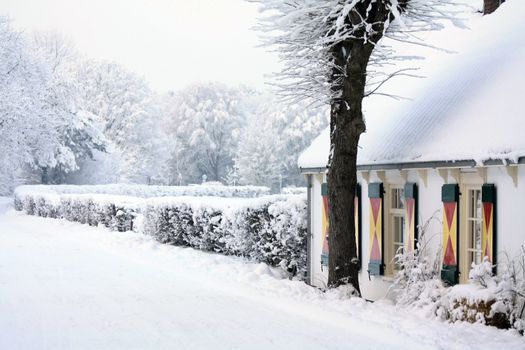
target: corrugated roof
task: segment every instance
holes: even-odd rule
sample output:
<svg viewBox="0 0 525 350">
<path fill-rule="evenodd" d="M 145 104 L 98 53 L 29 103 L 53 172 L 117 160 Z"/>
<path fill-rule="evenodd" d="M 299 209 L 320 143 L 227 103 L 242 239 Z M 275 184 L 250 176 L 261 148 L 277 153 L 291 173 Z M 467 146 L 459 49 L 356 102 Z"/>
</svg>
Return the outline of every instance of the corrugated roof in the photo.
<svg viewBox="0 0 525 350">
<path fill-rule="evenodd" d="M 384 92 L 413 98 L 409 101 L 389 100 L 382 96 L 372 96 L 364 101 L 364 110 L 367 121 L 367 132 L 361 136 L 358 158 L 358 165 L 367 165 L 445 161 L 473 160 L 480 164 L 490 159 L 509 159 L 517 162 L 519 157 L 525 156 L 525 115 L 523 106 L 525 101 L 525 22 L 520 17 L 525 11 L 525 1 L 509 1 L 493 14 L 482 18 L 477 17 L 469 22 L 471 30 L 450 29 L 440 34 L 437 45 L 446 48 L 455 45 L 458 54 L 432 55 L 422 62 L 422 71 L 426 79 L 410 78 L 400 78 Z M 322 168 L 327 166 L 329 149 L 329 131 L 325 130 L 299 158 L 299 167 L 304 168 Z M 400 47 L 400 51 L 413 50 L 409 47 Z"/>
</svg>

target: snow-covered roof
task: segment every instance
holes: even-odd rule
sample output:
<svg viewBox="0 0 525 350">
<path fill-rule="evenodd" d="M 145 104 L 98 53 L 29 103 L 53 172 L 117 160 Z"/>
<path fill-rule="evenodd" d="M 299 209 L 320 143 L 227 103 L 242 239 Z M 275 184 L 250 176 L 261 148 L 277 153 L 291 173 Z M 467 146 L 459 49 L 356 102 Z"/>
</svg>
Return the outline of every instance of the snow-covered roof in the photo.
<svg viewBox="0 0 525 350">
<path fill-rule="evenodd" d="M 525 11 L 525 1 L 510 1 L 504 3 L 494 14 L 486 16 L 479 15 L 467 22 L 471 30 L 450 28 L 435 35 L 434 39 L 439 47 L 453 49 L 457 54 L 425 54 L 426 60 L 416 63 L 422 69 L 418 72 L 427 78 L 399 78 L 383 92 L 411 99 L 400 101 L 378 95 L 367 98 L 364 102 L 364 111 L 367 123 L 367 132 L 361 136 L 359 145 L 358 166 L 390 164 L 474 160 L 478 165 L 490 159 L 516 161 L 525 154 L 525 88 L 525 22 L 520 17 Z M 327 165 L 330 141 L 329 130 L 324 130 L 300 156 L 298 162 L 300 168 L 323 168 Z M 397 47 L 398 51 L 415 50 L 409 47 Z"/>
</svg>

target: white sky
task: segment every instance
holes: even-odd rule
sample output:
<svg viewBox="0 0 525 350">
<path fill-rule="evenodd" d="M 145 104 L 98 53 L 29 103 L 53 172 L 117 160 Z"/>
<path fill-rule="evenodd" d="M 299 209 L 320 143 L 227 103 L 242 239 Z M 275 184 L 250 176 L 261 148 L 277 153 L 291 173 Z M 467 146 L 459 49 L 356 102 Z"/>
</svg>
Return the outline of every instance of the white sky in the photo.
<svg viewBox="0 0 525 350">
<path fill-rule="evenodd" d="M 250 29 L 256 23 L 257 7 L 242 0 L 0 0 L 0 14 L 9 14 L 15 27 L 25 31 L 56 31 L 69 38 L 81 52 L 92 58 L 116 61 L 146 78 L 156 90 L 161 92 L 180 88 L 197 81 L 219 81 L 230 84 L 242 83 L 262 88 L 266 74 L 278 70 L 277 58 L 262 48 L 255 48 L 258 43 L 257 33 Z"/>
</svg>

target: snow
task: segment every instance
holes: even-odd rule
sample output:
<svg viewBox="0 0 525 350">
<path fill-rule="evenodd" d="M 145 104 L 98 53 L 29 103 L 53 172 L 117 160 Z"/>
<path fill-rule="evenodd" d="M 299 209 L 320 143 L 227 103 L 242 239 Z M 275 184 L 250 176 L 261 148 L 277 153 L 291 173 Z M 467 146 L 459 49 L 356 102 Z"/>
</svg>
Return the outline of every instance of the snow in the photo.
<svg viewBox="0 0 525 350">
<path fill-rule="evenodd" d="M 357 298 L 347 299 L 342 290 L 323 293 L 298 281 L 283 279 L 278 271 L 261 264 L 254 264 L 240 258 L 222 256 L 157 243 L 147 236 L 131 232 L 119 233 L 60 220 L 27 216 L 9 209 L 11 199 L 0 199 L 0 344 L 2 349 L 232 349 L 344 349 L 348 348 L 371 349 L 465 349 L 524 348 L 523 338 L 513 333 L 484 326 L 464 323 L 451 324 L 425 319 L 385 302 L 369 303 Z"/>
<path fill-rule="evenodd" d="M 269 194 L 269 188 L 262 186 L 234 186 L 212 185 L 176 186 L 157 186 L 126 184 L 110 184 L 106 185 L 28 185 L 16 187 L 15 196 L 21 197 L 38 194 L 46 195 L 54 194 L 58 195 L 71 194 L 78 195 L 83 194 L 107 196 L 105 195 L 120 196 L 126 196 L 142 198 L 162 197 L 171 196 L 202 196 L 225 197 L 256 197 Z"/>
<path fill-rule="evenodd" d="M 397 78 L 396 82 L 386 84 L 385 93 L 411 99 L 399 101 L 376 95 L 365 100 L 364 109 L 367 122 L 367 132 L 362 135 L 359 146 L 358 165 L 364 165 L 434 161 L 474 160 L 479 164 L 490 159 L 509 160 L 515 162 L 525 154 L 525 140 L 521 135 L 525 122 L 521 112 L 523 95 L 522 86 L 525 79 L 525 37 L 523 33 L 525 25 L 520 16 L 525 10 L 525 3 L 521 1 L 505 2 L 495 13 L 487 16 L 473 16 L 468 23 L 470 27 L 469 31 L 456 28 L 449 28 L 431 37 L 435 46 L 455 50 L 455 54 L 438 53 L 404 44 L 392 45 L 400 52 L 412 52 L 426 56 L 426 60 L 416 63 L 422 67 L 414 73 L 427 78 Z M 298 163 L 301 168 L 323 168 L 327 166 L 330 143 L 329 131 L 325 129 L 300 156 Z M 405 64 L 416 66 L 413 62 Z"/>
<path fill-rule="evenodd" d="M 486 288 L 482 286 L 471 283 L 463 284 L 457 285 L 449 289 L 447 296 L 450 300 L 454 301 L 464 299 L 470 304 L 473 304 L 481 302 L 487 302 L 496 300 L 497 291 L 495 287 L 491 288 Z"/>
</svg>

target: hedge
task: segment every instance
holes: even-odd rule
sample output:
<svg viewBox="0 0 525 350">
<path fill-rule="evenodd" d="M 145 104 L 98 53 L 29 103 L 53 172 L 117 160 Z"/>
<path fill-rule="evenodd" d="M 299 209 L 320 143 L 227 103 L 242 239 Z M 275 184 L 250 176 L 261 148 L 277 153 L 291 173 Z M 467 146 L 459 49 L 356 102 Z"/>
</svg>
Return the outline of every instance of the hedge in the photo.
<svg viewBox="0 0 525 350">
<path fill-rule="evenodd" d="M 276 195 L 257 198 L 180 197 L 143 198 L 97 194 L 58 194 L 50 189 L 43 189 L 40 185 L 32 188 L 39 191 L 32 192 L 25 185 L 22 190 L 15 190 L 15 209 L 31 215 L 54 218 L 60 218 L 94 226 L 104 226 L 116 231 L 124 231 L 135 230 L 151 236 L 160 242 L 224 254 L 246 257 L 256 261 L 283 268 L 292 276 L 305 277 L 306 271 L 306 244 L 307 230 L 306 195 Z"/>
</svg>

